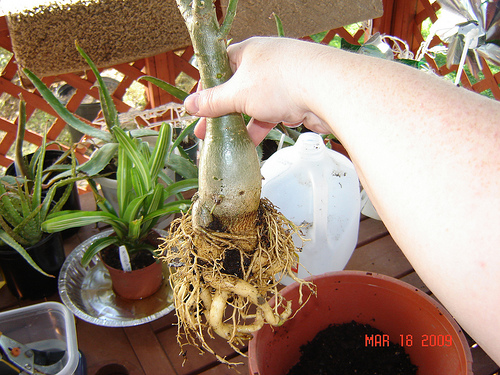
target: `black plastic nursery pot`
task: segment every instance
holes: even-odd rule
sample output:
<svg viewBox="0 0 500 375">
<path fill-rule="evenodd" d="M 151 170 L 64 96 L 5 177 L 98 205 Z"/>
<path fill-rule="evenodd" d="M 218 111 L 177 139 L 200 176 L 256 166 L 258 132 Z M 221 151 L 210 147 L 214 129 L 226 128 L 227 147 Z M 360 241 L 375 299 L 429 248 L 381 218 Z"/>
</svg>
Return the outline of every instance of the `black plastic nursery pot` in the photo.
<svg viewBox="0 0 500 375">
<path fill-rule="evenodd" d="M 0 267 L 3 273 L 7 285 L 11 293 L 17 298 L 35 300 L 50 296 L 56 293 L 58 289 L 58 276 L 65 259 L 65 255 L 61 233 L 57 232 L 46 236 L 36 245 L 26 248 L 27 252 L 40 267 L 43 271 L 55 277 L 47 277 L 36 270 L 15 250 L 7 246 L 0 247 Z"/>
<path fill-rule="evenodd" d="M 293 318 L 279 327 L 265 326 L 255 334 L 249 345 L 249 366 L 251 375 L 286 375 L 299 360 L 301 346 L 308 344 L 319 332 L 334 324 L 342 324 L 354 321 L 358 323 L 370 325 L 383 332 L 390 341 L 402 344 L 412 363 L 418 367 L 417 374 L 436 375 L 450 374 L 463 375 L 472 374 L 472 356 L 464 334 L 451 315 L 435 300 L 420 290 L 399 280 L 383 275 L 358 271 L 340 271 L 307 278 L 317 286 L 317 297 L 312 296 Z M 280 291 L 286 300 L 292 300 L 293 310 L 297 310 L 300 290 L 296 282 Z M 385 343 L 369 337 L 365 344 L 374 346 Z M 302 290 L 306 296 L 309 292 L 306 287 Z"/>
</svg>

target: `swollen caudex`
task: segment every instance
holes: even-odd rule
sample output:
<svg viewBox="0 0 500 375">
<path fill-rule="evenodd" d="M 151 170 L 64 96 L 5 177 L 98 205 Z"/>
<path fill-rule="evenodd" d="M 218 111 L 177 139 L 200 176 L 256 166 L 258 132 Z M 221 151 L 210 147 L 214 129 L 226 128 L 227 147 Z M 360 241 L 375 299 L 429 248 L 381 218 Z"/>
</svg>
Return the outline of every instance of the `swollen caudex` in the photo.
<svg viewBox="0 0 500 375">
<path fill-rule="evenodd" d="M 213 332 L 222 337 L 236 350 L 266 323 L 277 327 L 293 316 L 291 301 L 286 301 L 279 293 L 279 283 L 282 277 L 288 276 L 314 291 L 314 285 L 297 278 L 292 271 L 297 262 L 297 252 L 291 236 L 300 230 L 282 215 L 268 200 L 262 199 L 258 211 L 256 222 L 256 234 L 251 233 L 246 235 L 213 231 L 193 226 L 192 217 L 190 213 L 172 222 L 169 235 L 160 248 L 162 259 L 173 267 L 170 279 L 178 321 L 178 340 L 181 345 L 188 343 L 203 348 L 217 356 L 220 361 L 229 363 L 210 348 L 205 339 L 206 334 L 212 337 Z M 275 304 L 270 305 L 269 300 L 274 297 Z M 299 306 L 306 302 L 300 298 Z"/>
</svg>

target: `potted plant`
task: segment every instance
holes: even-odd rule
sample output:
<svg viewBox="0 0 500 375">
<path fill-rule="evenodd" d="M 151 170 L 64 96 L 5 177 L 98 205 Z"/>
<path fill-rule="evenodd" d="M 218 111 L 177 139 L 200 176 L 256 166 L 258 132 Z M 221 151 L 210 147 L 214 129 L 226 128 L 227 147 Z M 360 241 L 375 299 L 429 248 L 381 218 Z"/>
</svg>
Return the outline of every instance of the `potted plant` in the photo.
<svg viewBox="0 0 500 375">
<path fill-rule="evenodd" d="M 120 123 L 117 111 L 105 80 L 100 74 L 98 69 L 88 55 L 77 44 L 76 48 L 88 64 L 96 77 L 98 86 L 101 108 L 106 124 L 106 129 L 99 129 L 82 121 L 67 109 L 44 83 L 33 73 L 25 68 L 24 72 L 46 101 L 67 124 L 74 129 L 93 138 L 99 142 L 99 146 L 93 153 L 88 161 L 78 167 L 78 171 L 85 173 L 90 176 L 95 177 L 99 174 L 101 189 L 106 198 L 117 208 L 116 197 L 116 177 L 118 141 L 114 132 L 109 130 L 115 127 L 123 128 Z M 196 121 L 185 128 L 176 138 L 165 160 L 165 167 L 170 169 L 183 178 L 190 179 L 197 178 L 198 172 L 196 165 L 183 152 L 178 153 L 172 152 L 176 149 L 181 149 L 180 145 L 187 136 L 192 134 Z M 129 133 L 133 138 L 158 137 L 158 131 L 143 128 L 130 130 Z M 161 80 L 157 80 L 163 89 L 181 99 L 187 96 L 185 92 Z M 159 176 L 168 184 L 172 183 L 174 179 L 163 173 Z M 145 80 L 155 78 L 144 76 Z"/>
<path fill-rule="evenodd" d="M 65 258 L 64 250 L 60 233 L 49 234 L 43 230 L 41 224 L 49 214 L 59 211 L 67 201 L 73 189 L 73 184 L 82 177 L 76 176 L 76 160 L 73 156 L 71 169 L 66 176 L 59 175 L 48 181 L 44 180 L 47 171 L 44 167 L 47 142 L 44 136 L 41 146 L 33 156 L 29 166 L 23 163 L 22 159 L 18 160 L 21 172 L 19 177 L 11 176 L 2 176 L 0 183 L 0 239 L 3 244 L 0 249 L 0 266 L 4 273 L 9 289 L 15 297 L 36 299 L 53 294 L 57 289 L 57 275 Z M 20 109 L 17 148 L 22 146 L 26 120 L 25 103 L 21 100 Z M 58 198 L 55 194 L 63 189 L 62 193 Z"/>
<path fill-rule="evenodd" d="M 165 204 L 166 198 L 197 186 L 197 179 L 187 179 L 166 186 L 162 184 L 160 176 L 167 157 L 172 150 L 172 130 L 169 124 L 163 123 L 160 129 L 157 141 L 152 151 L 147 142 L 133 137 L 118 126 L 111 128 L 118 145 L 117 170 L 117 194 L 118 210 L 115 210 L 108 200 L 98 192 L 95 183 L 91 184 L 99 211 L 82 212 L 78 211 L 60 211 L 49 216 L 42 226 L 48 233 L 100 222 L 110 225 L 113 231 L 112 235 L 92 241 L 82 258 L 82 263 L 85 267 L 98 254 L 110 272 L 115 293 L 127 299 L 140 299 L 152 294 L 160 287 L 162 280 L 162 268 L 160 262 L 155 259 L 154 254 L 158 246 L 159 234 L 155 233 L 155 226 L 161 217 L 189 208 L 190 201 L 181 199 Z M 134 279 L 137 273 L 149 274 L 154 282 L 150 287 L 144 288 L 145 282 Z M 120 277 L 134 277 L 133 281 L 120 281 Z M 138 287 L 139 290 L 128 290 L 129 286 Z"/>
</svg>

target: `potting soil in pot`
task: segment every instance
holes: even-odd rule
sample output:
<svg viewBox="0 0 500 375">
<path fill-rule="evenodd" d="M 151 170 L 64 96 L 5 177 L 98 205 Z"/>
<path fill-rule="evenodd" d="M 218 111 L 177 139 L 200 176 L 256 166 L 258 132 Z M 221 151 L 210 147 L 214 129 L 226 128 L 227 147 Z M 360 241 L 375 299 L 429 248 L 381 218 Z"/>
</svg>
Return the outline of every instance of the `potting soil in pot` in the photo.
<svg viewBox="0 0 500 375">
<path fill-rule="evenodd" d="M 375 328 L 367 324 L 360 324 L 353 321 L 349 323 L 332 325 L 317 334 L 313 340 L 301 347 L 301 356 L 299 362 L 289 371 L 288 375 L 325 375 L 329 374 L 342 375 L 412 375 L 417 373 L 417 367 L 411 363 L 409 356 L 400 345 L 386 340 L 387 335 Z"/>
</svg>

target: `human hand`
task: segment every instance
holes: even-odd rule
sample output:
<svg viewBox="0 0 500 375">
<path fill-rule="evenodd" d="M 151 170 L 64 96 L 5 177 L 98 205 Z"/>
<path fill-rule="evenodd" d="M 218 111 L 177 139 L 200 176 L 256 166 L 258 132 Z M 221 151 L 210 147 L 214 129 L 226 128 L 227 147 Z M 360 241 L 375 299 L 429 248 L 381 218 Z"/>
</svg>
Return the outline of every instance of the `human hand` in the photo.
<svg viewBox="0 0 500 375">
<path fill-rule="evenodd" d="M 215 117 L 235 112 L 244 113 L 252 117 L 252 121 L 248 124 L 248 131 L 255 144 L 260 143 L 271 129 L 278 123 L 282 122 L 289 126 L 296 126 L 302 123 L 311 130 L 323 133 L 330 133 L 329 127 L 317 116 L 310 110 L 304 95 L 307 90 L 307 76 L 308 60 L 313 56 L 316 49 L 314 44 L 286 38 L 252 38 L 243 42 L 230 46 L 228 51 L 231 67 L 234 73 L 233 77 L 225 83 L 216 87 L 200 91 L 189 96 L 184 102 L 187 112 L 202 117 Z M 204 138 L 205 128 L 205 123 L 202 119 L 194 132 L 199 138 Z"/>
</svg>

